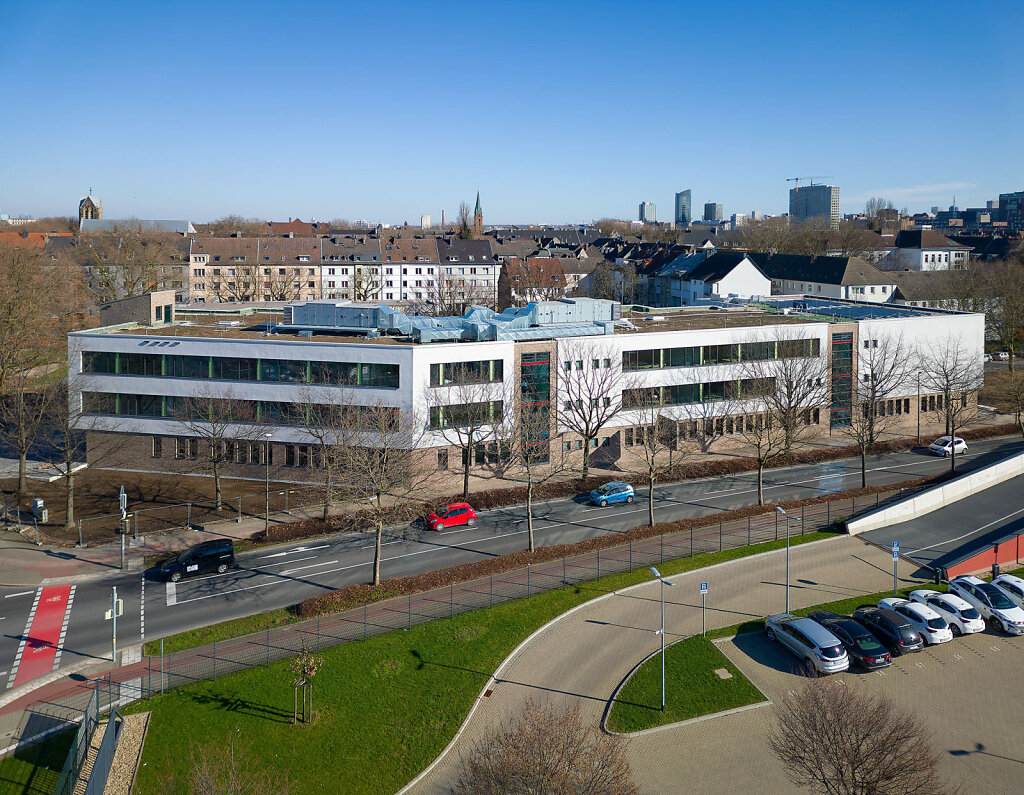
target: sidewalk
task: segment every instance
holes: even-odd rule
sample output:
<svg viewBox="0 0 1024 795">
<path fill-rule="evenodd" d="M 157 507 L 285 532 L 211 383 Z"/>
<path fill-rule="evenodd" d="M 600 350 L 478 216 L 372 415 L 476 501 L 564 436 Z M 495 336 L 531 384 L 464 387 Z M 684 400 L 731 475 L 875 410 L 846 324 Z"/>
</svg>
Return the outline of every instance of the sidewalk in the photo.
<svg viewBox="0 0 1024 795">
<path fill-rule="evenodd" d="M 520 714 L 527 700 L 579 705 L 585 722 L 599 724 L 608 699 L 635 663 L 657 649 L 660 641 L 654 633 L 660 622 L 658 584 L 654 581 L 595 600 L 567 613 L 531 637 L 504 662 L 488 687 L 489 696 L 479 698 L 456 741 L 424 776 L 402 792 L 423 794 L 449 792 L 455 781 L 460 757 L 490 728 L 509 716 Z M 748 742 L 742 755 L 731 761 L 720 757 L 712 745 L 690 746 L 683 755 L 674 729 L 628 740 L 627 751 L 640 792 L 671 792 L 684 780 L 689 791 L 788 792 L 793 790 L 780 765 L 762 744 Z M 698 583 L 708 581 L 707 628 L 728 626 L 784 609 L 785 552 L 779 550 L 667 578 L 680 587 L 666 591 L 665 620 L 670 640 L 701 632 L 701 602 Z M 792 551 L 791 605 L 796 609 L 854 595 L 875 593 L 892 586 L 891 556 L 850 536 L 795 547 Z M 739 722 L 762 709 L 722 718 Z M 686 773 L 679 768 L 684 756 Z"/>
</svg>

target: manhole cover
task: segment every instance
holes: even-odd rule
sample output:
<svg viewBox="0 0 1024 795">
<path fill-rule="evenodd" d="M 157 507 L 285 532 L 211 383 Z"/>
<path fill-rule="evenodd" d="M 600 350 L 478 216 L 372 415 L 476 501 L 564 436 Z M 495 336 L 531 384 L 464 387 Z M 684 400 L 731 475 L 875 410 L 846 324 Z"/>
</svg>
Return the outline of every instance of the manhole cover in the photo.
<svg viewBox="0 0 1024 795">
<path fill-rule="evenodd" d="M 720 679 L 724 680 L 728 679 L 733 678 L 733 674 L 729 670 L 725 668 L 718 668 L 720 669 L 715 669 L 715 673 Z"/>
</svg>

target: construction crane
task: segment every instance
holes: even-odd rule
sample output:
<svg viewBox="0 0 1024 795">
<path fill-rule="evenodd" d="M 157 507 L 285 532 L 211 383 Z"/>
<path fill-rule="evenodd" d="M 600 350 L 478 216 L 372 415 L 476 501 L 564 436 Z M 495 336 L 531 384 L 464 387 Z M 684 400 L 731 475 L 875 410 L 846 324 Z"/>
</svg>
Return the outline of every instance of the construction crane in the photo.
<svg viewBox="0 0 1024 795">
<path fill-rule="evenodd" d="M 818 179 L 830 179 L 832 175 L 816 175 L 814 176 L 808 176 L 789 178 L 785 181 L 791 181 L 795 183 L 795 191 L 798 192 L 799 188 L 799 184 L 801 180 L 809 181 L 813 185 L 813 180 Z"/>
</svg>

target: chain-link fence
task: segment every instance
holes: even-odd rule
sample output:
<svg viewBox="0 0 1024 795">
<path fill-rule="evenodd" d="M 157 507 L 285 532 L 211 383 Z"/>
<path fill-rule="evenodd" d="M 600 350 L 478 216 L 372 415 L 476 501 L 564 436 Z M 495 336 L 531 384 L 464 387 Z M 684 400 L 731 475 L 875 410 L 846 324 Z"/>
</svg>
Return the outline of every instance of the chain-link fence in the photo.
<svg viewBox="0 0 1024 795">
<path fill-rule="evenodd" d="M 552 590 L 679 559 L 787 538 L 787 519 L 769 505 L 764 512 L 738 520 L 723 521 L 622 543 L 611 547 L 563 557 L 427 591 L 396 597 L 345 611 L 165 655 L 146 656 L 141 662 L 121 667 L 104 676 L 100 683 L 100 709 L 113 707 L 172 688 L 292 657 L 304 651 L 317 650 L 369 637 Z M 859 513 L 877 508 L 925 487 L 863 497 L 829 501 L 790 510 L 789 532 L 796 536 L 829 528 Z M 64 704 L 84 709 L 94 682 L 65 682 L 47 687 L 40 704 Z"/>
<path fill-rule="evenodd" d="M 81 722 L 79 725 L 54 791 L 54 795 L 71 795 L 74 789 L 87 758 L 91 738 L 99 719 L 99 687 L 93 686 L 80 718 Z"/>
</svg>

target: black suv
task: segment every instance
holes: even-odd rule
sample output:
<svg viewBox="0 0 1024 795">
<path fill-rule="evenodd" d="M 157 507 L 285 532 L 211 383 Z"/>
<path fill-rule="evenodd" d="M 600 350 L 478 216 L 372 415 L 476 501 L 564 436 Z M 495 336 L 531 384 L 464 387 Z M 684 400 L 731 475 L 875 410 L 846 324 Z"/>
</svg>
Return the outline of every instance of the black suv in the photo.
<svg viewBox="0 0 1024 795">
<path fill-rule="evenodd" d="M 825 627 L 840 640 L 847 652 L 852 664 L 856 664 L 866 671 L 878 670 L 892 664 L 890 653 L 869 630 L 849 616 L 843 616 L 827 610 L 819 610 L 808 613 L 808 617 Z"/>
<path fill-rule="evenodd" d="M 867 605 L 857 607 L 852 618 L 866 628 L 873 634 L 895 655 L 921 651 L 925 643 L 919 633 L 907 619 L 890 609 Z"/>
<path fill-rule="evenodd" d="M 159 575 L 175 583 L 184 577 L 213 572 L 222 573 L 235 565 L 233 546 L 231 539 L 217 539 L 200 543 L 184 552 L 161 563 L 158 569 Z"/>
</svg>

